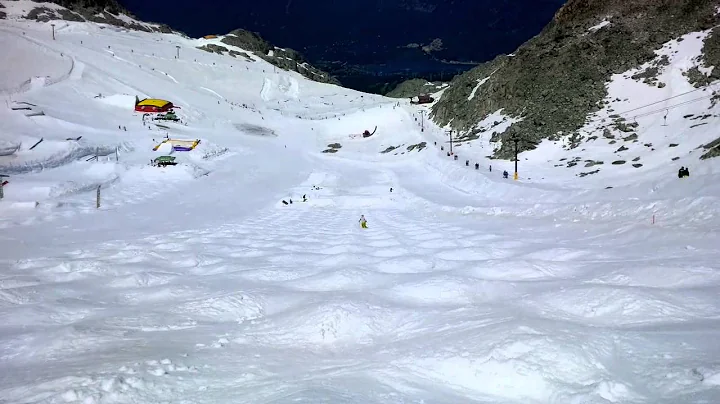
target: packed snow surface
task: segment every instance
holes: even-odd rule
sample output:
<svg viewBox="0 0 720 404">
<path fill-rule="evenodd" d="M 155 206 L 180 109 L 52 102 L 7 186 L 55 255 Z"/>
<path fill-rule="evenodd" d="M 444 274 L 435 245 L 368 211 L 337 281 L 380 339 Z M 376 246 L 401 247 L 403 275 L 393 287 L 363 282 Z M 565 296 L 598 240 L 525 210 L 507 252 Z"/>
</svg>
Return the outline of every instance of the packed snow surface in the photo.
<svg viewBox="0 0 720 404">
<path fill-rule="evenodd" d="M 7 20 L 0 29 L 0 46 L 10 45 L 13 64 L 4 66 L 0 84 L 7 101 L 0 110 L 0 174 L 9 175 L 0 207 L 0 401 L 11 403 L 512 403 L 604 404 L 611 403 L 711 403 L 720 401 L 720 289 L 719 186 L 716 162 L 691 159 L 691 177 L 680 180 L 658 160 L 654 169 L 628 179 L 627 168 L 608 167 L 605 176 L 580 179 L 565 168 L 545 169 L 548 144 L 520 159 L 521 180 L 502 179 L 502 170 L 514 171 L 510 162 L 483 159 L 490 152 L 488 140 L 454 145 L 459 161 L 447 157 L 447 134 L 423 120 L 426 107 L 312 82 L 254 59 L 216 55 L 196 49 L 199 40 L 60 21 L 53 42 L 49 24 Z M 176 105 L 179 121 L 160 121 L 133 111 L 135 97 L 168 99 Z M 498 111 L 479 124 L 490 132 L 506 127 L 514 121 Z M 201 142 L 191 151 L 173 151 L 169 142 L 153 151 L 165 138 Z M 175 156 L 176 166 L 156 167 L 148 163 L 159 155 Z M 350 136 L 378 126 L 370 138 Z M 23 85 L 39 75 L 48 79 L 37 85 Z M 368 230 L 357 225 L 361 213 L 368 219 Z M 321 152 L 337 142 L 336 153 Z"/>
</svg>

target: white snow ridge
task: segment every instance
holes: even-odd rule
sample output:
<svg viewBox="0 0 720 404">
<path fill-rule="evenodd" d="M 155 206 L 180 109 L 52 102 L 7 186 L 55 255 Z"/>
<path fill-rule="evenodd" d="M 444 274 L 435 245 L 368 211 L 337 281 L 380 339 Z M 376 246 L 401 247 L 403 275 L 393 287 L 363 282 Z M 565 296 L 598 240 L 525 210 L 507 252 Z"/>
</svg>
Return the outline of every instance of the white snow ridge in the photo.
<svg viewBox="0 0 720 404">
<path fill-rule="evenodd" d="M 477 142 L 455 144 L 459 162 L 447 157 L 446 132 L 427 122 L 427 107 L 309 81 L 296 73 L 274 68 L 259 58 L 221 56 L 195 48 L 203 42 L 175 35 L 129 31 L 89 23 L 57 22 L 55 41 L 49 24 L 7 19 L 0 29 L 0 47 L 17 57 L 0 72 L 0 174 L 7 175 L 0 207 L 0 403 L 35 403 L 366 403 L 668 404 L 720 402 L 720 218 L 718 162 L 698 160 L 692 143 L 668 149 L 686 114 L 715 114 L 692 134 L 701 143 L 717 137 L 717 107 L 708 98 L 670 116 L 667 127 L 641 133 L 641 142 L 663 145 L 660 159 L 640 148 L 646 166 L 634 176 L 607 163 L 601 175 L 581 180 L 570 169 L 547 168 L 548 154 L 563 152 L 547 143 L 520 158 L 520 180 L 503 179 L 502 170 L 514 171 L 511 161 L 487 160 L 490 132 L 503 130 L 517 120 L 498 111 L 477 125 L 489 132 Z M 662 90 L 618 76 L 609 85 L 611 105 L 596 116 L 633 108 L 689 90 L 682 80 L 704 36 L 700 32 L 657 53 L 673 55 L 660 78 L 669 84 Z M 172 101 L 177 120 L 159 120 L 134 110 L 136 97 Z M 691 170 L 690 178 L 678 179 L 666 153 L 676 153 Z M 158 167 L 149 163 L 161 155 L 178 164 Z M 361 213 L 369 221 L 367 230 L 357 225 Z M 653 115 L 640 123 L 665 123 Z M 20 2 L 9 15 L 21 15 Z"/>
</svg>

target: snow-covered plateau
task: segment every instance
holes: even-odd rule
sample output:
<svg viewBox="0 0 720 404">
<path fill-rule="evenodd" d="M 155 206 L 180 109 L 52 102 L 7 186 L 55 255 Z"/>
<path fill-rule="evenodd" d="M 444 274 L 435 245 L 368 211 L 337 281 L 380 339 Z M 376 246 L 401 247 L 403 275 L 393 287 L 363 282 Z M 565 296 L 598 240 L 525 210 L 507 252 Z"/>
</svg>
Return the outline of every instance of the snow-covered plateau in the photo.
<svg viewBox="0 0 720 404">
<path fill-rule="evenodd" d="M 547 162 L 574 153 L 551 141 L 521 155 L 517 182 L 512 161 L 488 160 L 490 136 L 454 145 L 458 160 L 448 157 L 447 133 L 427 120 L 427 107 L 314 82 L 250 56 L 233 58 L 196 49 L 209 41 L 168 34 L 138 32 L 100 24 L 59 21 L 45 24 L 16 19 L 0 21 L 0 173 L 6 182 L 0 202 L 0 403 L 367 403 L 668 404 L 720 402 L 720 164 L 689 145 L 669 146 L 678 137 L 695 135 L 698 144 L 718 137 L 718 107 L 708 96 L 667 117 L 645 116 L 640 141 L 655 144 L 640 151 L 643 169 L 605 164 L 601 174 L 583 177 Z M 663 89 L 625 82 L 620 74 L 608 86 L 615 110 L 641 106 L 693 90 L 679 78 L 697 54 L 700 38 L 667 45 L 673 55 Z M 172 101 L 178 121 L 162 121 L 135 111 L 136 97 Z M 695 132 L 681 130 L 689 114 L 711 114 Z M 174 157 L 177 164 L 161 167 L 149 163 L 158 156 Z M 597 146 L 587 153 L 612 156 L 614 148 Z M 690 167 L 690 177 L 678 179 L 679 165 Z M 178 151 L 168 139 L 196 147 Z M 360 214 L 368 219 L 368 229 L 358 226 Z M 506 121 L 499 110 L 489 121 Z"/>
</svg>

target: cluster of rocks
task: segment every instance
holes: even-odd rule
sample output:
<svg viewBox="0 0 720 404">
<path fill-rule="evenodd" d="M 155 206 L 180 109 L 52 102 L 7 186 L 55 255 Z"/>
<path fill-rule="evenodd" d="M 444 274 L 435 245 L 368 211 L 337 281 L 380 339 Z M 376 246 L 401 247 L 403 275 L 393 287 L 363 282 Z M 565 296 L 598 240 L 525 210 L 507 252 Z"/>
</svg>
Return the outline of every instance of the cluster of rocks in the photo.
<svg viewBox="0 0 720 404">
<path fill-rule="evenodd" d="M 294 71 L 311 80 L 319 82 L 340 85 L 339 81 L 333 76 L 310 65 L 300 53 L 292 49 L 276 47 L 265 40 L 257 33 L 241 29 L 238 29 L 231 32 L 222 38 L 221 42 L 231 46 L 240 48 L 252 53 L 258 57 L 279 68 L 289 71 Z M 229 49 L 221 45 L 215 44 L 207 44 L 198 48 L 200 49 L 220 54 L 226 54 L 233 57 L 241 56 L 252 62 L 252 58 L 247 53 Z"/>
<path fill-rule="evenodd" d="M 421 94 L 437 92 L 444 87 L 444 83 L 438 82 L 432 82 L 422 79 L 411 79 L 401 83 L 385 95 L 388 97 L 397 98 L 409 98 L 417 96 Z"/>
<path fill-rule="evenodd" d="M 408 145 L 406 148 L 406 151 L 399 151 L 403 145 L 395 146 L 390 146 L 379 153 L 386 154 L 395 151 L 392 155 L 404 154 L 407 152 L 411 152 L 415 150 L 419 152 L 427 147 L 427 142 L 421 142 L 417 144 Z"/>
<path fill-rule="evenodd" d="M 227 55 L 235 58 L 239 56 L 245 58 L 246 61 L 251 62 L 255 61 L 248 53 L 232 49 L 232 50 L 220 45 L 214 44 L 206 44 L 197 48 L 211 53 L 216 53 L 222 55 L 228 54 Z"/>
<path fill-rule="evenodd" d="M 333 143 L 327 145 L 327 149 L 323 150 L 322 153 L 335 153 L 341 149 L 342 147 L 343 146 L 339 143 Z"/>
<path fill-rule="evenodd" d="M 707 144 L 702 146 L 706 152 L 699 159 L 706 159 L 720 156 L 720 137 L 715 140 Z"/>
<path fill-rule="evenodd" d="M 623 118 L 617 115 L 611 115 L 612 122 L 603 129 L 601 139 L 597 136 L 584 137 L 576 134 L 567 138 L 568 142 L 566 149 L 574 149 L 584 141 L 594 141 L 605 140 L 611 145 L 624 141 L 614 152 L 620 156 L 620 152 L 627 156 L 627 151 L 631 151 L 632 145 L 640 142 L 636 131 L 639 125 L 635 122 L 628 122 Z M 553 166 L 558 167 L 574 167 L 584 163 L 584 167 L 602 166 L 606 162 L 599 160 L 587 159 L 577 156 L 570 159 L 565 158 L 559 159 L 560 163 Z M 713 142 L 697 147 L 697 149 L 704 149 L 705 153 L 699 159 L 705 159 L 720 156 L 720 137 Z M 682 117 L 686 120 L 702 122 L 690 125 L 690 129 L 709 124 L 703 121 L 719 115 L 705 113 L 697 115 L 691 113 Z M 631 160 L 631 166 L 635 168 L 643 167 L 640 157 L 636 157 Z M 599 169 L 576 174 L 580 177 L 598 173 Z M 622 165 L 628 163 L 623 159 L 618 159 L 611 162 L 612 165 Z M 655 148 L 652 143 L 642 143 L 642 145 L 654 152 Z M 679 143 L 669 143 L 668 148 L 677 148 Z M 679 155 L 669 159 L 673 161 L 680 160 Z"/>
<path fill-rule="evenodd" d="M 504 55 L 454 78 L 443 96 L 433 108 L 431 118 L 440 126 L 449 125 L 462 133 L 469 133 L 476 129 L 477 123 L 501 108 L 505 115 L 522 119 L 502 132 L 493 134 L 492 141 L 506 140 L 516 135 L 521 139 L 520 150 L 530 150 L 543 139 L 577 135 L 577 130 L 585 124 L 589 115 L 605 106 L 604 98 L 608 95 L 605 85 L 613 74 L 619 74 L 649 62 L 654 62 L 636 75 L 635 79 L 659 86 L 665 85 L 657 81 L 657 74 L 668 61 L 663 58 L 657 58 L 654 52 L 667 42 L 687 33 L 710 29 L 720 24 L 716 4 L 709 0 L 570 0 L 560 9 L 551 22 L 541 33 L 524 44 L 512 55 Z M 706 66 L 720 66 L 720 28 L 715 28 L 705 43 L 702 62 Z M 514 154 L 514 142 L 504 141 L 495 152 L 495 158 L 511 158 Z M 697 69 L 694 81 L 701 83 L 720 74 L 719 69 L 715 69 L 709 78 Z M 475 90 L 475 97 L 468 99 L 480 79 L 489 78 Z M 601 27 L 595 27 L 606 18 L 608 23 Z"/>
<path fill-rule="evenodd" d="M 701 58 L 702 65 L 706 67 L 716 66 L 720 66 L 720 27 L 715 27 L 711 32 L 704 42 Z M 695 87 L 699 87 L 708 85 L 713 81 L 720 79 L 720 69 L 716 68 L 712 69 L 709 76 L 699 71 L 697 67 L 690 69 L 686 75 L 691 83 L 693 83 Z"/>
<path fill-rule="evenodd" d="M 53 20 L 60 20 L 80 22 L 89 22 L 102 23 L 134 30 L 150 32 L 175 33 L 185 35 L 180 32 L 173 30 L 166 25 L 162 24 L 146 23 L 138 21 L 130 12 L 123 7 L 115 0 L 48 0 L 42 2 L 47 2 L 56 4 L 64 8 L 51 8 L 40 6 L 34 8 L 29 11 L 25 18 L 42 22 L 47 22 Z M 137 21 L 129 21 L 119 18 L 121 13 Z M 6 13 L 0 11 L 0 18 L 7 18 Z"/>
</svg>

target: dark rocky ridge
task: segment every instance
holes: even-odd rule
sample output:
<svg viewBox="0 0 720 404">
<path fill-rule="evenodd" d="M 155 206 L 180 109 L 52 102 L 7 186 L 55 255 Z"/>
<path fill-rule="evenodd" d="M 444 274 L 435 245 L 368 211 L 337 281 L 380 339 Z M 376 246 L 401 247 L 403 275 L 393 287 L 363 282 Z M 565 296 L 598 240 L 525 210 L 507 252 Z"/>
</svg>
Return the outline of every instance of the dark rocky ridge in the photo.
<svg viewBox="0 0 720 404">
<path fill-rule="evenodd" d="M 25 18 L 42 22 L 46 22 L 52 20 L 62 20 L 80 22 L 88 22 L 103 23 L 124 28 L 148 32 L 180 33 L 163 24 L 127 22 L 118 18 L 118 14 L 124 14 L 132 18 L 136 19 L 130 12 L 123 7 L 115 0 L 49 0 L 45 1 L 35 0 L 31 0 L 37 3 L 53 3 L 64 7 L 64 9 L 52 9 L 39 5 L 28 12 Z M 6 13 L 0 13 L 0 18 L 6 18 Z"/>
<path fill-rule="evenodd" d="M 238 29 L 231 32 L 222 38 L 221 42 L 231 46 L 239 47 L 250 52 L 275 66 L 285 70 L 298 72 L 305 77 L 314 81 L 332 84 L 340 84 L 338 80 L 329 74 L 310 65 L 300 53 L 292 49 L 286 48 L 280 48 L 271 44 L 262 38 L 259 34 L 241 29 Z M 215 44 L 210 44 L 199 47 L 199 49 L 220 54 L 227 54 L 233 57 L 242 56 L 247 59 L 252 60 L 247 54 Z"/>
<path fill-rule="evenodd" d="M 572 134 L 584 124 L 588 115 L 602 107 L 601 101 L 607 94 L 605 84 L 613 74 L 621 73 L 655 59 L 654 51 L 664 43 L 690 32 L 710 29 L 720 22 L 716 13 L 717 2 L 706 0 L 571 0 L 558 11 L 553 20 L 539 35 L 522 45 L 513 56 L 501 56 L 453 79 L 450 87 L 433 109 L 431 116 L 439 125 L 451 124 L 453 128 L 465 133 L 472 132 L 477 123 L 490 114 L 502 108 L 505 114 L 523 119 L 501 134 L 493 134 L 493 140 L 507 139 L 516 134 L 521 138 L 520 150 L 530 150 L 542 139 Z M 720 32 L 717 28 L 706 42 L 704 52 L 706 66 L 720 66 Z M 494 155 L 499 158 L 510 158 L 513 154 L 512 142 L 502 142 L 502 146 Z M 479 80 L 493 74 L 478 90 L 473 100 L 466 99 Z M 593 32 L 587 30 L 608 16 L 611 24 Z"/>
<path fill-rule="evenodd" d="M 442 89 L 446 84 L 439 82 L 430 82 L 424 79 L 411 79 L 401 83 L 391 91 L 386 94 L 386 96 L 396 98 L 409 98 L 426 93 L 433 93 Z"/>
</svg>

